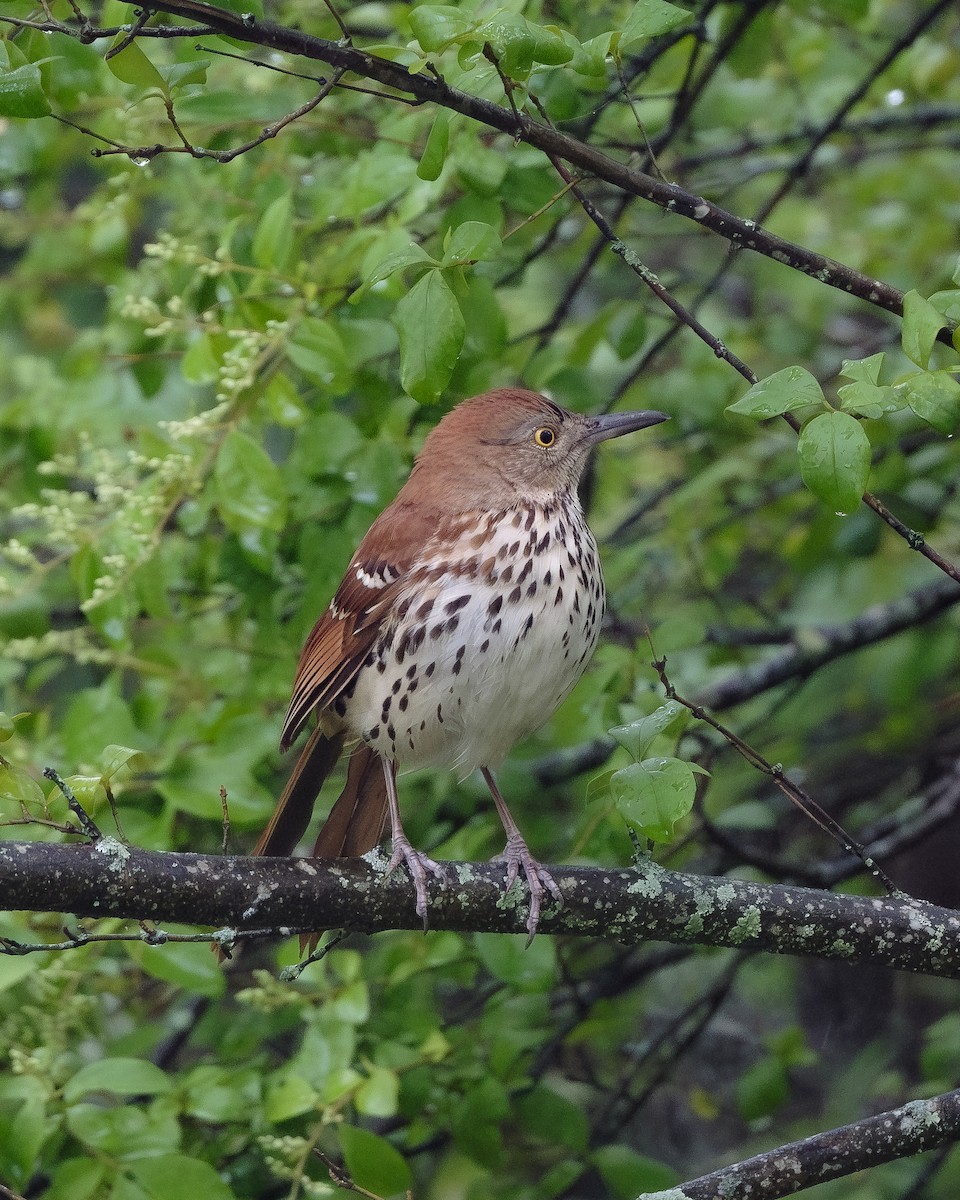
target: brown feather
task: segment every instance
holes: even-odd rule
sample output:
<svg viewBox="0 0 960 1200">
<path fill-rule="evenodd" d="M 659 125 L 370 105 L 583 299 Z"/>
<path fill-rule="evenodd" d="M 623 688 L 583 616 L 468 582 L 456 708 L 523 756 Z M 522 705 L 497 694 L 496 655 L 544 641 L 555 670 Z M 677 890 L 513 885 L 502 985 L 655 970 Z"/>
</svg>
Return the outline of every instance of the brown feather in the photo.
<svg viewBox="0 0 960 1200">
<path fill-rule="evenodd" d="M 281 795 L 271 821 L 261 835 L 252 853 L 257 856 L 285 856 L 291 854 L 302 836 L 310 820 L 315 801 L 323 784 L 341 754 L 344 738 L 342 733 L 328 738 L 318 726 L 305 745 Z"/>
<path fill-rule="evenodd" d="M 353 751 L 349 760 L 346 785 L 320 830 L 313 852 L 313 857 L 359 857 L 380 844 L 384 837 L 388 813 L 386 787 L 382 763 L 377 755 L 365 744 L 361 743 Z"/>
<path fill-rule="evenodd" d="M 282 749 L 289 748 L 313 711 L 324 712 L 352 682 L 377 638 L 383 620 L 404 583 L 410 556 L 399 554 L 393 562 L 367 551 L 375 531 L 385 523 L 384 515 L 373 525 L 352 559 L 333 601 L 311 631 L 301 653 L 294 679 L 290 704 L 282 727 L 280 743 Z"/>
</svg>

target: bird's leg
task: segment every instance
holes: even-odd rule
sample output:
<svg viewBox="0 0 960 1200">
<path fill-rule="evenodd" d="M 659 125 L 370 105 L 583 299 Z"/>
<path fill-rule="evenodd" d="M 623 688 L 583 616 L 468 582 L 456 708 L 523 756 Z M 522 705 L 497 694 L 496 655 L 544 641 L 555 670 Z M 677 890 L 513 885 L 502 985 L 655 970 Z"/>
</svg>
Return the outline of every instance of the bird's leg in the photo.
<svg viewBox="0 0 960 1200">
<path fill-rule="evenodd" d="M 415 887 L 417 914 L 422 918 L 425 933 L 428 927 L 428 901 L 426 887 L 426 876 L 428 872 L 441 879 L 445 876 L 440 865 L 423 853 L 414 849 L 405 834 L 402 825 L 396 786 L 396 764 L 382 755 L 380 759 L 384 774 L 391 825 L 392 853 L 386 873 L 388 877 L 401 862 L 405 864 Z"/>
<path fill-rule="evenodd" d="M 507 838 L 505 850 L 495 861 L 505 861 L 507 867 L 506 887 L 508 891 L 516 880 L 522 866 L 530 892 L 530 908 L 527 924 L 529 946 L 538 929 L 542 900 L 546 890 L 556 900 L 562 904 L 562 895 L 558 886 L 548 871 L 532 856 L 506 803 L 489 769 L 483 766 L 481 773 L 491 793 Z"/>
</svg>

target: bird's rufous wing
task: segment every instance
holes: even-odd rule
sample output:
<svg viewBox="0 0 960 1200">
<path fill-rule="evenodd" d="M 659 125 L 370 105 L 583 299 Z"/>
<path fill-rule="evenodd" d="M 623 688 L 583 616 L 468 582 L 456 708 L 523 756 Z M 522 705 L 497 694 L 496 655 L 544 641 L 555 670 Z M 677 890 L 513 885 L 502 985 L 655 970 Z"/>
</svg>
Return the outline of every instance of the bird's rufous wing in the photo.
<svg viewBox="0 0 960 1200">
<path fill-rule="evenodd" d="M 291 701 L 282 727 L 280 743 L 282 749 L 287 749 L 303 727 L 311 713 L 331 706 L 353 680 L 375 642 L 399 588 L 402 573 L 396 565 L 382 557 L 372 560 L 360 546 L 331 604 L 315 625 L 306 642 L 300 657 L 294 679 Z"/>
<path fill-rule="evenodd" d="M 449 532 L 450 516 L 421 497 L 413 504 L 405 494 L 417 478 L 416 468 L 395 501 L 375 521 L 360 544 L 329 607 L 312 630 L 302 651 L 295 675 L 292 696 L 281 733 L 281 750 L 289 747 L 312 713 L 330 707 L 352 682 L 386 622 L 394 616 L 393 607 L 399 595 L 411 584 L 411 577 L 431 540 Z"/>
</svg>

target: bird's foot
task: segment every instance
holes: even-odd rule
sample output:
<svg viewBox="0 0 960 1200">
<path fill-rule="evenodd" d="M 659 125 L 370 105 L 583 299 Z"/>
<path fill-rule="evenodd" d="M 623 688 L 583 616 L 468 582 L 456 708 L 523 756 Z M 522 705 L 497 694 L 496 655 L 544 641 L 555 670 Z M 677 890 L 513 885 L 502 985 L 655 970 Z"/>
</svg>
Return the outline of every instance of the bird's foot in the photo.
<svg viewBox="0 0 960 1200">
<path fill-rule="evenodd" d="M 405 865 L 414 884 L 416 897 L 416 912 L 422 918 L 425 933 L 428 928 L 428 900 L 426 886 L 428 873 L 441 880 L 445 878 L 443 868 L 427 855 L 413 848 L 406 836 L 401 834 L 392 838 L 392 853 L 386 872 L 387 878 L 401 863 Z"/>
<path fill-rule="evenodd" d="M 530 893 L 530 908 L 526 926 L 528 933 L 527 947 L 531 943 L 538 929 L 543 898 L 548 892 L 557 902 L 562 904 L 562 893 L 552 875 L 533 857 L 521 836 L 517 834 L 508 838 L 507 844 L 502 854 L 497 856 L 493 861 L 506 863 L 506 892 L 516 883 L 522 867 Z"/>
</svg>

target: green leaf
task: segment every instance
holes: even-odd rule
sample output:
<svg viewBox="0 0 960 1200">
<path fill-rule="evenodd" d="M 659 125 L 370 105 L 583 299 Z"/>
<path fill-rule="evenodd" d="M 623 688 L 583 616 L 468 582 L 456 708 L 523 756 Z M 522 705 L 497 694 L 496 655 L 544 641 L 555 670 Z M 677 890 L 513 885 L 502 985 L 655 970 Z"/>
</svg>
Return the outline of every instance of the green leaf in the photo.
<svg viewBox="0 0 960 1200">
<path fill-rule="evenodd" d="M 283 527 L 286 517 L 286 492 L 281 474 L 269 456 L 251 437 L 232 427 L 224 440 L 217 458 L 214 471 L 215 491 L 218 508 L 226 526 L 235 532 L 242 532 L 251 527 L 276 531 Z"/>
<path fill-rule="evenodd" d="M 469 1086 L 453 1116 L 452 1129 L 456 1147 L 487 1167 L 493 1167 L 502 1162 L 504 1151 L 501 1123 L 510 1113 L 510 1099 L 503 1083 L 492 1074 L 489 1073 Z"/>
<path fill-rule="evenodd" d="M 949 435 L 954 432 L 960 419 L 960 384 L 948 371 L 919 372 L 898 384 L 895 390 L 904 396 L 908 405 L 920 417 L 940 432 Z"/>
<path fill-rule="evenodd" d="M 904 295 L 901 340 L 903 349 L 908 358 L 922 368 L 926 368 L 939 330 L 947 325 L 947 319 L 930 302 L 912 289 Z"/>
<path fill-rule="evenodd" d="M 248 1121 L 252 1105 L 259 1106 L 263 1090 L 263 1066 L 226 1066 L 208 1062 L 196 1066 L 179 1079 L 178 1095 L 182 1100 L 184 1114 L 208 1123 L 243 1122 Z"/>
<path fill-rule="evenodd" d="M 873 383 L 864 381 L 857 381 L 838 388 L 838 396 L 842 403 L 843 411 L 869 419 L 878 418 L 886 414 L 902 409 L 906 402 L 899 396 L 894 388 L 889 386 L 879 386 Z"/>
<path fill-rule="evenodd" d="M 353 374 L 339 334 L 331 323 L 318 318 L 306 317 L 299 322 L 286 348 L 288 359 L 311 379 L 323 385 L 336 396 L 349 389 L 353 379 Z"/>
<path fill-rule="evenodd" d="M 363 1024 L 369 1019 L 370 1007 L 369 993 L 366 981 L 361 978 L 357 978 L 338 990 L 328 1003 L 328 1011 L 333 1017 L 348 1023 L 358 1025 Z"/>
<path fill-rule="evenodd" d="M 146 756 L 142 751 L 128 747 L 116 745 L 108 745 L 100 755 L 100 764 L 102 768 L 101 778 L 109 781 L 125 766 L 140 769 L 146 764 Z"/>
<path fill-rule="evenodd" d="M 738 1107 L 744 1120 L 753 1121 L 770 1116 L 785 1103 L 789 1096 L 789 1079 L 783 1064 L 775 1057 L 769 1056 L 747 1069 L 740 1077 L 736 1086 Z"/>
<path fill-rule="evenodd" d="M 655 739 L 662 734 L 668 732 L 679 734 L 688 719 L 688 711 L 678 702 L 670 700 L 648 715 L 626 725 L 612 728 L 609 733 L 637 760 L 641 759 Z"/>
<path fill-rule="evenodd" d="M 234 1193 L 223 1181 L 216 1170 L 207 1162 L 181 1154 L 167 1154 L 154 1157 L 144 1157 L 132 1160 L 129 1166 L 130 1171 L 152 1200 L 167 1200 L 176 1196 L 202 1198 L 206 1200 L 235 1200 Z"/>
<path fill-rule="evenodd" d="M 562 37 L 556 26 L 542 26 L 527 20 L 527 28 L 533 39 L 533 62 L 549 66 L 566 64 L 574 58 L 575 47 Z"/>
<path fill-rule="evenodd" d="M 288 190 L 270 203 L 259 221 L 253 242 L 253 258 L 258 265 L 269 270 L 282 271 L 288 266 L 293 248 L 293 210 L 292 193 Z"/>
<path fill-rule="evenodd" d="M 11 804 L 30 809 L 33 805 L 42 812 L 46 797 L 43 789 L 38 782 L 24 769 L 7 762 L 0 762 L 0 798 L 4 803 L 2 808 L 9 811 Z M 11 815 L 19 816 L 19 812 Z"/>
<path fill-rule="evenodd" d="M 635 42 L 652 38 L 667 32 L 678 25 L 690 20 L 690 13 L 664 0 L 638 0 L 626 21 L 621 32 L 617 49 L 621 53 Z"/>
<path fill-rule="evenodd" d="M 572 68 L 577 74 L 596 79 L 606 78 L 607 70 L 606 60 L 610 52 L 611 44 L 615 41 L 619 41 L 620 34 L 607 32 L 587 40 L 581 43 L 572 61 Z"/>
<path fill-rule="evenodd" d="M 443 266 L 495 258 L 499 253 L 502 247 L 500 236 L 492 226 L 484 222 L 470 221 L 458 226 L 448 234 L 443 261 Z"/>
<path fill-rule="evenodd" d="M 339 1127 L 338 1134 L 347 1169 L 353 1182 L 379 1196 L 388 1197 L 405 1191 L 412 1185 L 412 1175 L 408 1164 L 390 1142 L 367 1130 L 343 1124 Z"/>
<path fill-rule="evenodd" d="M 178 89 L 190 85 L 206 83 L 206 78 L 209 62 L 201 60 L 190 62 L 177 63 L 157 68 L 165 83 L 165 89 L 169 94 Z"/>
<path fill-rule="evenodd" d="M 169 1092 L 172 1087 L 170 1078 L 158 1067 L 143 1059 L 116 1057 L 94 1062 L 80 1068 L 67 1082 L 63 1090 L 64 1098 L 67 1104 L 72 1104 L 86 1094 L 93 1092 L 124 1096 L 155 1095 Z"/>
<path fill-rule="evenodd" d="M 960 290 L 954 289 L 949 289 L 933 293 L 928 299 L 933 306 L 946 317 L 948 322 L 953 323 L 960 322 Z M 960 274 L 959 268 L 957 274 Z"/>
<path fill-rule="evenodd" d="M 839 374 L 843 377 L 854 381 L 877 384 L 879 379 L 879 375 L 885 358 L 884 352 L 880 352 L 861 360 L 843 360 Z"/>
<path fill-rule="evenodd" d="M 4 1079 L 0 1100 L 0 1166 L 3 1177 L 25 1185 L 35 1175 L 42 1147 L 55 1130 L 55 1124 L 48 1112 L 48 1094 L 39 1078 L 11 1078 Z"/>
<path fill-rule="evenodd" d="M 106 798 L 106 794 L 101 776 L 76 774 L 72 774 L 65 777 L 64 781 L 73 793 L 75 798 L 87 812 L 96 813 Z"/>
<path fill-rule="evenodd" d="M 206 384 L 214 382 L 218 377 L 220 367 L 223 361 L 222 354 L 216 350 L 212 336 L 207 334 L 198 334 L 190 343 L 181 360 L 181 373 L 186 381 L 193 384 Z"/>
<path fill-rule="evenodd" d="M 960 1013 L 950 1012 L 937 1021 L 927 1029 L 924 1035 L 924 1045 L 921 1055 L 921 1063 L 924 1079 L 928 1081 L 940 1077 L 946 1079 L 953 1078 L 960 1069 Z"/>
<path fill-rule="evenodd" d="M 798 443 L 798 450 L 801 476 L 806 486 L 836 513 L 844 515 L 857 507 L 866 489 L 870 471 L 871 451 L 869 440 L 860 423 L 847 413 L 834 411 L 817 415 L 802 428 Z"/>
<path fill-rule="evenodd" d="M 499 934 L 477 934 L 474 938 L 474 945 L 480 960 L 493 977 L 524 991 L 537 992 L 547 992 L 555 985 L 557 968 L 555 944 L 549 939 L 535 939 L 527 949 L 524 936 L 509 937 Z"/>
<path fill-rule="evenodd" d="M 621 1144 L 609 1144 L 598 1149 L 591 1157 L 603 1180 L 616 1200 L 632 1200 L 642 1193 L 657 1192 L 674 1186 L 679 1180 L 677 1173 L 665 1164 L 639 1154 L 629 1147 Z"/>
<path fill-rule="evenodd" d="M 0 66 L 0 118 L 31 119 L 44 117 L 50 114 L 51 108 L 43 89 L 40 68 L 36 63 L 28 63 L 11 69 Z"/>
<path fill-rule="evenodd" d="M 465 323 L 455 296 L 439 271 L 433 270 L 424 275 L 397 305 L 393 317 L 400 339 L 400 379 L 405 392 L 421 403 L 432 403 L 436 401 L 449 381 L 464 341 Z"/>
<path fill-rule="evenodd" d="M 423 50 L 429 53 L 441 50 L 451 43 L 471 33 L 476 28 L 476 22 L 455 6 L 437 5 L 420 5 L 410 11 L 407 18 L 414 35 Z"/>
<path fill-rule="evenodd" d="M 493 18 L 482 25 L 476 32 L 478 38 L 489 44 L 504 74 L 511 79 L 524 79 L 533 67 L 536 39 L 529 23 L 519 14 L 501 10 Z"/>
<path fill-rule="evenodd" d="M 517 1115 L 524 1130 L 551 1145 L 562 1145 L 578 1154 L 586 1153 L 589 1140 L 589 1124 L 583 1108 L 569 1099 L 560 1095 L 548 1086 L 538 1085 L 530 1092 L 520 1097 L 517 1103 Z"/>
<path fill-rule="evenodd" d="M 449 141 L 449 110 L 440 109 L 434 119 L 417 168 L 417 176 L 424 181 L 433 181 L 439 177 L 446 158 Z"/>
<path fill-rule="evenodd" d="M 384 1118 L 394 1116 L 398 1111 L 399 1079 L 395 1071 L 370 1065 L 367 1069 L 367 1077 L 357 1089 L 354 1100 L 358 1113 L 367 1116 Z"/>
<path fill-rule="evenodd" d="M 19 983 L 24 978 L 32 974 L 40 968 L 39 955 L 35 954 L 29 954 L 22 956 L 5 955 L 0 958 L 0 993 L 12 987 Z"/>
<path fill-rule="evenodd" d="M 101 1185 L 106 1168 L 106 1164 L 99 1163 L 89 1158 L 69 1158 L 58 1163 L 54 1169 L 51 1186 L 44 1194 L 44 1200 L 96 1200 L 96 1197 L 105 1195 Z"/>
<path fill-rule="evenodd" d="M 150 946 L 138 942 L 130 944 L 127 948 L 128 955 L 146 974 L 189 992 L 215 999 L 223 995 L 226 989 L 226 981 L 223 971 L 206 943 L 170 943 L 161 947 Z"/>
<path fill-rule="evenodd" d="M 279 1078 L 274 1078 L 268 1086 L 265 1099 L 264 1114 L 271 1123 L 278 1123 L 314 1110 L 318 1104 L 318 1094 L 308 1081 L 298 1074 L 287 1071 Z"/>
<path fill-rule="evenodd" d="M 433 265 L 438 265 L 436 260 L 425 251 L 418 243 L 410 242 L 407 246 L 393 252 L 379 262 L 372 270 L 364 281 L 364 285 L 354 297 L 364 292 L 376 284 L 381 282 L 396 272 L 409 266 L 422 264 Z"/>
<path fill-rule="evenodd" d="M 133 39 L 118 53 L 112 55 L 106 59 L 106 64 L 111 73 L 123 83 L 134 85 L 144 90 L 156 88 L 165 94 L 167 89 L 166 82 L 158 70 L 140 47 L 137 41 Z M 127 33 L 121 32 L 116 35 L 111 45 L 111 49 L 122 44 L 127 37 Z"/>
<path fill-rule="evenodd" d="M 824 403 L 821 386 L 810 372 L 799 366 L 791 366 L 755 383 L 742 398 L 727 407 L 726 411 L 761 419 L 766 419 L 792 410 Z"/>
<path fill-rule="evenodd" d="M 642 836 L 656 842 L 668 842 L 673 835 L 674 825 L 689 813 L 693 804 L 696 790 L 695 773 L 702 770 L 687 762 L 674 758 L 651 758 L 632 764 L 614 773 L 611 779 L 611 790 L 615 799 L 617 809 L 627 822 Z"/>
<path fill-rule="evenodd" d="M 467 143 L 456 148 L 457 175 L 465 187 L 486 199 L 493 199 L 503 186 L 508 167 L 507 157 L 481 145 Z"/>
</svg>

